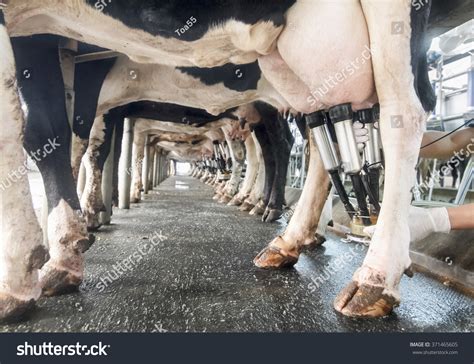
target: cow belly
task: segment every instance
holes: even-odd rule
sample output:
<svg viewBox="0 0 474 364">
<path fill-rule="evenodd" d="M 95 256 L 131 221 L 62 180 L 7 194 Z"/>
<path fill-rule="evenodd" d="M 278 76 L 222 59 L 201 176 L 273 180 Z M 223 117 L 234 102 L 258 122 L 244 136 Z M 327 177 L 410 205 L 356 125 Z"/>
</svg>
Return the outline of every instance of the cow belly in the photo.
<svg viewBox="0 0 474 364">
<path fill-rule="evenodd" d="M 310 112 L 347 102 L 351 102 L 355 109 L 365 107 L 367 101 L 373 101 L 373 96 L 375 92 L 367 25 L 359 1 L 353 0 L 335 0 L 331 1 L 317 0 L 299 0 L 287 13 L 287 25 L 278 41 L 278 49 L 285 63 L 308 88 L 310 95 L 305 94 L 305 99 L 300 101 L 299 109 L 303 112 Z"/>
<path fill-rule="evenodd" d="M 15 0 L 10 3 L 5 13 L 9 34 L 13 36 L 26 36 L 47 33 L 59 35 L 120 52 L 125 54 L 138 63 L 159 63 L 177 66 L 215 67 L 231 62 L 236 64 L 253 63 L 259 55 L 268 54 L 275 49 L 278 36 L 281 32 L 283 26 L 275 26 L 272 21 L 260 21 L 250 24 L 231 19 L 218 24 L 207 24 L 208 28 L 205 34 L 197 40 L 191 41 L 183 41 L 177 38 L 154 35 L 144 30 L 129 27 L 120 21 L 109 16 L 82 1 L 42 0 Z M 127 6 L 122 6 L 127 10 Z"/>
</svg>

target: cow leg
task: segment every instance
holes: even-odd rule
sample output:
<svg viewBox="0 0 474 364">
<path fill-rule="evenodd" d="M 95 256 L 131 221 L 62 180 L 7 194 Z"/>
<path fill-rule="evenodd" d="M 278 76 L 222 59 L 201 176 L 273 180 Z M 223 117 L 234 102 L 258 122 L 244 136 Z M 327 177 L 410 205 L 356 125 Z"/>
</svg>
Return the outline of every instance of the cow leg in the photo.
<svg viewBox="0 0 474 364">
<path fill-rule="evenodd" d="M 144 157 L 145 139 L 145 134 L 136 131 L 134 134 L 132 154 L 132 182 L 130 202 L 134 203 L 138 203 L 141 199 L 141 192 L 143 187 L 141 178 L 142 174 L 142 166 Z"/>
<path fill-rule="evenodd" d="M 223 195 L 219 201 L 223 203 L 227 203 L 237 194 L 241 179 L 241 176 L 245 159 L 245 150 L 243 142 L 239 140 L 232 140 L 228 137 L 227 133 L 224 133 L 228 144 L 230 149 L 231 156 L 232 162 L 232 170 L 231 177 L 226 185 Z"/>
<path fill-rule="evenodd" d="M 39 35 L 31 37 L 15 38 L 12 42 L 17 62 L 18 81 L 23 99 L 28 107 L 24 146 L 36 161 L 43 178 L 48 205 L 48 238 L 51 258 L 40 273 L 40 279 L 44 294 L 49 295 L 60 293 L 74 289 L 81 283 L 83 275 L 83 253 L 90 245 L 85 223 L 81 211 L 72 174 L 70 149 L 71 133 L 65 106 L 65 93 L 58 54 L 59 37 Z"/>
<path fill-rule="evenodd" d="M 247 161 L 247 167 L 245 177 L 241 188 L 239 191 L 228 204 L 230 206 L 238 206 L 242 205 L 243 201 L 249 196 L 252 187 L 255 181 L 257 174 L 258 166 L 258 162 L 256 153 L 256 149 L 253 137 L 249 135 L 245 141 L 245 146 Z"/>
<path fill-rule="evenodd" d="M 101 186 L 103 168 L 109 154 L 111 146 L 114 127 L 120 122 L 121 114 L 120 109 L 113 109 L 104 115 L 97 117 L 92 128 L 88 147 L 85 155 L 83 161 L 86 171 L 86 184 L 81 199 L 81 205 L 87 224 L 88 230 L 93 231 L 98 229 L 101 225 L 99 217 L 101 211 L 106 211 L 103 201 Z"/>
<path fill-rule="evenodd" d="M 329 192 L 329 178 L 321 159 L 317 148 L 312 138 L 309 141 L 310 148 L 309 167 L 306 181 L 293 215 L 283 235 L 276 238 L 264 249 L 258 254 L 254 260 L 255 265 L 261 268 L 279 268 L 293 266 L 297 261 L 302 246 L 315 243 L 315 236 L 320 216 Z"/>
<path fill-rule="evenodd" d="M 388 314 L 399 302 L 399 283 L 404 272 L 410 267 L 409 244 L 408 213 L 411 197 L 411 190 L 415 180 L 415 169 L 426 118 L 425 112 L 414 88 L 414 78 L 411 65 L 410 35 L 411 27 L 410 17 L 412 8 L 409 0 L 392 1 L 362 0 L 363 11 L 368 24 L 377 92 L 380 102 L 380 121 L 386 166 L 383 204 L 371 244 L 362 266 L 355 272 L 352 282 L 339 294 L 334 303 L 335 309 L 349 316 L 380 316 Z M 398 21 L 398 26 L 393 25 Z"/>
<path fill-rule="evenodd" d="M 21 108 L 15 73 L 15 61 L 9 37 L 6 30 L 3 13 L 0 8 L 0 118 L 3 122 L 0 138 L 1 153 L 0 164 L 0 230 L 0 320 L 13 318 L 21 315 L 30 309 L 41 293 L 41 289 L 38 278 L 38 271 L 48 259 L 48 253 L 42 242 L 42 233 L 33 209 L 32 200 L 27 177 L 25 171 L 25 158 L 22 146 L 23 134 L 25 121 Z M 19 171 L 21 176 L 17 177 Z"/>
<path fill-rule="evenodd" d="M 106 59 L 97 61 L 78 63 L 75 67 L 74 89 L 75 93 L 74 107 L 73 128 L 71 155 L 71 161 L 74 180 L 77 180 L 82 158 L 87 150 L 90 134 L 96 114 L 100 91 L 104 80 L 106 76 L 115 62 L 115 59 Z"/>
<path fill-rule="evenodd" d="M 105 137 L 106 125 L 104 120 L 104 116 L 98 116 L 95 120 L 91 132 L 89 145 L 83 159 L 83 163 L 86 173 L 86 180 L 84 189 L 81 198 L 81 206 L 87 225 L 87 229 L 90 231 L 96 231 L 101 225 L 99 219 L 100 211 L 105 211 L 105 207 L 103 203 L 101 189 L 101 175 L 102 171 L 98 165 L 99 149 L 104 145 Z"/>
<path fill-rule="evenodd" d="M 262 149 L 261 149 L 254 127 L 254 131 L 252 134 L 256 150 L 256 156 L 258 165 L 257 174 L 256 178 L 251 190 L 249 197 L 245 199 L 239 210 L 244 211 L 251 211 L 258 202 L 263 194 L 264 185 L 265 181 L 265 168 L 263 160 Z M 264 126 L 256 126 L 256 128 L 261 128 Z"/>
<path fill-rule="evenodd" d="M 280 113 L 277 118 L 277 122 L 273 121 L 266 121 L 267 130 L 274 146 L 273 149 L 276 163 L 275 174 L 271 190 L 271 194 L 264 214 L 262 220 L 266 222 L 272 222 L 280 218 L 282 214 L 285 195 L 285 188 L 290 155 L 294 139 L 290 132 L 288 124 Z"/>
<path fill-rule="evenodd" d="M 261 127 L 255 127 L 255 132 L 261 147 L 263 159 L 264 167 L 264 185 L 262 197 L 257 203 L 254 208 L 250 211 L 250 215 L 263 214 L 270 198 L 273 182 L 275 175 L 275 171 L 276 165 L 272 142 L 268 134 L 266 126 L 262 123 Z"/>
</svg>

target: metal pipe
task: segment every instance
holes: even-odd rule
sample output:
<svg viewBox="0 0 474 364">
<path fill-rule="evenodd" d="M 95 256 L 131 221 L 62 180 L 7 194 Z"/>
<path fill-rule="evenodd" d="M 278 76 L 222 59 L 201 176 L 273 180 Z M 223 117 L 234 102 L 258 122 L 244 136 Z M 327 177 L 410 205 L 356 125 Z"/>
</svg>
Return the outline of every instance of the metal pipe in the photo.
<svg viewBox="0 0 474 364">
<path fill-rule="evenodd" d="M 105 225 L 109 225 L 111 221 L 112 209 L 113 178 L 114 156 L 115 132 L 116 134 L 115 128 L 114 128 L 111 141 L 110 150 L 109 154 L 105 162 L 103 169 L 101 185 L 101 190 L 103 198 L 103 202 L 105 206 L 105 211 L 101 211 L 99 217 L 101 224 Z"/>
<path fill-rule="evenodd" d="M 330 137 L 327 126 L 328 120 L 326 113 L 322 110 L 317 112 L 313 113 L 306 116 L 306 121 L 311 130 L 310 136 L 312 135 L 318 148 L 320 154 L 325 168 L 328 171 L 333 184 L 347 212 L 352 219 L 355 216 L 356 212 L 350 201 L 339 174 L 340 163 L 333 143 Z"/>
<path fill-rule="evenodd" d="M 357 174 L 362 168 L 362 164 L 355 137 L 352 124 L 353 124 L 353 114 L 351 104 L 347 103 L 333 107 L 329 111 L 329 117 L 334 126 L 338 143 L 342 163 L 342 167 L 345 173 L 350 174 Z"/>
<path fill-rule="evenodd" d="M 352 182 L 363 224 L 367 226 L 371 225 L 370 216 L 367 203 L 367 195 L 362 181 L 361 172 L 363 166 L 353 130 L 353 122 L 354 114 L 350 102 L 333 107 L 329 111 L 330 119 L 334 126 L 342 161 L 342 168 L 350 177 Z M 372 119 L 372 112 L 367 111 L 367 119 Z"/>
<path fill-rule="evenodd" d="M 130 209 L 130 193 L 132 172 L 131 169 L 132 159 L 133 137 L 133 122 L 130 118 L 125 118 L 124 123 L 122 143 L 122 150 L 120 159 L 119 164 L 119 209 Z"/>
<path fill-rule="evenodd" d="M 150 158 L 150 154 L 149 145 L 150 139 L 148 134 L 145 139 L 144 152 L 144 158 L 142 170 L 142 183 L 144 191 L 144 195 L 148 193 L 148 178 L 149 174 Z"/>
</svg>

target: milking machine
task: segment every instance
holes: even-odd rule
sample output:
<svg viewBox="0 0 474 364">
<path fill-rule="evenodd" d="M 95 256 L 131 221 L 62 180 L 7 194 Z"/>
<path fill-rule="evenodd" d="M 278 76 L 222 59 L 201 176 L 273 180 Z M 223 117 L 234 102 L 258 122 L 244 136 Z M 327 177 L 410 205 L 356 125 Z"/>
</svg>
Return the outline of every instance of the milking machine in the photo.
<svg viewBox="0 0 474 364">
<path fill-rule="evenodd" d="M 378 104 L 371 109 L 367 109 L 361 110 L 355 113 L 355 119 L 361 123 L 367 131 L 368 139 L 364 146 L 363 153 L 365 160 L 362 172 L 362 179 L 368 195 L 370 204 L 370 209 L 372 214 L 377 216 L 380 210 L 379 197 L 379 182 L 383 159 L 382 156 L 381 140 L 379 130 L 376 123 L 379 121 L 379 116 L 380 110 Z"/>
<path fill-rule="evenodd" d="M 311 129 L 325 168 L 328 172 L 335 188 L 351 220 L 351 232 L 347 236 L 347 240 L 365 243 L 370 242 L 369 237 L 363 231 L 365 227 L 375 224 L 380 210 L 379 197 L 379 188 L 378 183 L 381 165 L 380 141 L 378 131 L 374 125 L 378 111 L 370 109 L 355 113 L 353 112 L 350 104 L 343 104 L 331 108 L 328 113 L 320 111 L 306 116 L 307 124 Z M 360 120 L 368 131 L 369 139 L 362 155 L 358 148 L 353 128 L 353 120 Z M 357 202 L 357 210 L 351 203 L 340 176 L 341 171 L 350 177 Z M 337 141 L 339 149 L 339 155 L 333 142 Z"/>
<path fill-rule="evenodd" d="M 355 217 L 356 211 L 352 205 L 345 189 L 339 173 L 341 164 L 329 131 L 329 121 L 325 111 L 318 111 L 317 112 L 307 115 L 306 120 L 308 125 L 311 130 L 325 168 L 329 174 L 332 182 L 345 208 L 351 219 Z"/>
</svg>

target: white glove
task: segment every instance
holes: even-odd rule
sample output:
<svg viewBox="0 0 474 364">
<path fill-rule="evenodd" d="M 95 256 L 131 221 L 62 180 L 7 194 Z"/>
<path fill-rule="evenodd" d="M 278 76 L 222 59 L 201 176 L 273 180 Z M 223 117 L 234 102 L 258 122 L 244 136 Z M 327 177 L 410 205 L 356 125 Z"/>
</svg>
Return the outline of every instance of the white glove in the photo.
<svg viewBox="0 0 474 364">
<path fill-rule="evenodd" d="M 362 150 L 364 147 L 369 138 L 367 129 L 365 129 L 363 124 L 357 121 L 353 123 L 353 129 L 357 145 L 359 150 Z"/>
<path fill-rule="evenodd" d="M 422 240 L 434 232 L 449 233 L 451 230 L 451 225 L 446 207 L 436 208 L 421 208 L 413 206 L 410 206 L 409 215 L 410 242 L 416 242 Z M 364 229 L 365 233 L 372 237 L 375 231 L 375 225 Z"/>
</svg>

